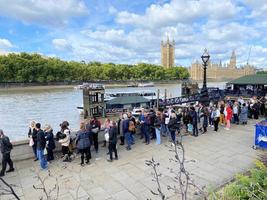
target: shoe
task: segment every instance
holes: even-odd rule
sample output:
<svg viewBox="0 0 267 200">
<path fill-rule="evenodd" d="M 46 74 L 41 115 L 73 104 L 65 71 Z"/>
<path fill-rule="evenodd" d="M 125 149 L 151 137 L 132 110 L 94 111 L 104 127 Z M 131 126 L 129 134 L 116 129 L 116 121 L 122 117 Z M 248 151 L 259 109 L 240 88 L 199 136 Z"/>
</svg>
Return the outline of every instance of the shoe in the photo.
<svg viewBox="0 0 267 200">
<path fill-rule="evenodd" d="M 113 160 L 118 160 L 118 157 L 117 157 Z"/>
<path fill-rule="evenodd" d="M 86 161 L 86 165 L 87 163 L 89 166 L 90 162 L 91 161 Z"/>
<path fill-rule="evenodd" d="M 124 143 L 120 143 L 120 145 L 124 145 Z"/>
<path fill-rule="evenodd" d="M 109 162 L 113 162 L 113 160 L 109 159 L 106 160 Z"/>
<path fill-rule="evenodd" d="M 0 173 L 0 177 L 3 177 L 5 174 L 4 173 Z"/>
<path fill-rule="evenodd" d="M 139 138 L 141 139 L 145 138 L 143 137 L 143 136 Z"/>
<path fill-rule="evenodd" d="M 81 166 L 84 166 L 84 163 L 80 163 Z"/>
<path fill-rule="evenodd" d="M 131 148 L 126 148 L 127 151 L 131 150 Z"/>
<path fill-rule="evenodd" d="M 13 168 L 10 169 L 5 172 L 7 173 L 15 171 L 15 169 Z"/>
<path fill-rule="evenodd" d="M 40 159 L 37 158 L 35 159 L 34 160 L 34 161 L 38 161 Z"/>
</svg>

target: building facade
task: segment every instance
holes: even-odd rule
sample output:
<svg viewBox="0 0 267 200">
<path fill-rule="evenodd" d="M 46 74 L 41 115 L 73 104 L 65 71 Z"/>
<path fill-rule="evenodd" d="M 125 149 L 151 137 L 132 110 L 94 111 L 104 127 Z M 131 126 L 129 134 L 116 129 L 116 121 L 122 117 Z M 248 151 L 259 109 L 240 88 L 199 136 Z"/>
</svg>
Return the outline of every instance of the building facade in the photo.
<svg viewBox="0 0 267 200">
<path fill-rule="evenodd" d="M 175 43 L 174 39 L 171 43 L 169 40 L 169 37 L 168 37 L 166 42 L 162 41 L 161 42 L 161 65 L 165 68 L 169 68 L 175 66 L 174 59 L 175 61 Z"/>
<path fill-rule="evenodd" d="M 234 50 L 230 59 L 230 63 L 226 65 L 222 66 L 221 61 L 219 64 L 210 62 L 208 63 L 207 72 L 207 79 L 220 80 L 226 80 L 235 79 L 242 76 L 254 74 L 256 73 L 256 69 L 251 65 L 247 64 L 238 68 L 237 69 L 236 62 L 236 55 Z M 190 77 L 193 80 L 203 80 L 203 68 L 202 63 L 197 62 L 193 63 L 189 69 Z"/>
</svg>

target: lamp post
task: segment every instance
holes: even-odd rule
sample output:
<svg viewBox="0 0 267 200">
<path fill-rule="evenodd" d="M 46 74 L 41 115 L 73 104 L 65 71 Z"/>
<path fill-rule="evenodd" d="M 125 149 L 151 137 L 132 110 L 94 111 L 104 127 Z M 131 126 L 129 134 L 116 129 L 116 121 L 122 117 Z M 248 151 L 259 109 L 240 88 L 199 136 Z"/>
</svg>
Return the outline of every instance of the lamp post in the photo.
<svg viewBox="0 0 267 200">
<path fill-rule="evenodd" d="M 207 86 L 207 77 L 206 73 L 208 62 L 210 58 L 210 56 L 207 50 L 208 49 L 205 49 L 203 55 L 202 54 L 201 58 L 203 62 L 203 85 L 201 91 L 201 98 L 202 103 L 206 104 L 208 101 L 209 100 Z"/>
</svg>

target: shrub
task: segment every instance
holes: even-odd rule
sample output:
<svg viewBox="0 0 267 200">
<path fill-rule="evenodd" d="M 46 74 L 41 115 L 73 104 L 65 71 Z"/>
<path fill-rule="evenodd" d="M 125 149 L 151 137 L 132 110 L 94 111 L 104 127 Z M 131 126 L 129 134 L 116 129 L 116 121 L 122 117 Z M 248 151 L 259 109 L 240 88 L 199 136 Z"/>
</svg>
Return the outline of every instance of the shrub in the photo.
<svg viewBox="0 0 267 200">
<path fill-rule="evenodd" d="M 251 169 L 249 175 L 245 175 L 239 174 L 236 176 L 236 180 L 232 183 L 229 184 L 219 191 L 210 195 L 209 199 L 214 200 L 266 200 L 267 198 L 267 168 L 262 162 L 258 161 L 255 162 L 256 166 L 254 169 Z"/>
</svg>

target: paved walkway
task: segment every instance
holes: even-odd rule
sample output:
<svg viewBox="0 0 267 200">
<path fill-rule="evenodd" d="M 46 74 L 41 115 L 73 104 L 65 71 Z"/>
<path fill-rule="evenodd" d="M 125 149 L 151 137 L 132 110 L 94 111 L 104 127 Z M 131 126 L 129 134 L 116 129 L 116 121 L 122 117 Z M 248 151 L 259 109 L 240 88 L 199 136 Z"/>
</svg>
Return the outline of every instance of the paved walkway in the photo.
<svg viewBox="0 0 267 200">
<path fill-rule="evenodd" d="M 98 158 L 93 152 L 93 158 L 90 165 L 82 167 L 79 164 L 80 160 L 78 156 L 73 162 L 65 164 L 60 161 L 52 162 L 49 166 L 51 176 L 48 176 L 45 181 L 46 187 L 52 189 L 57 181 L 59 188 L 58 194 L 60 199 L 65 200 L 77 199 L 114 200 L 126 200 L 159 199 L 158 197 L 151 194 L 150 189 L 155 190 L 155 182 L 152 182 L 151 173 L 152 169 L 145 165 L 145 160 L 149 159 L 153 156 L 155 160 L 160 162 L 159 170 L 163 175 L 161 179 L 162 186 L 164 191 L 170 199 L 181 199 L 171 191 L 167 191 L 166 186 L 173 183 L 169 170 L 167 168 L 171 166 L 169 160 L 173 155 L 164 144 L 168 144 L 167 138 L 163 138 L 163 145 L 155 145 L 155 140 L 149 145 L 145 145 L 139 141 L 133 146 L 132 151 L 126 151 L 123 146 L 118 146 L 119 160 L 111 163 L 106 161 L 106 150 L 102 149 Z M 231 130 L 227 131 L 220 127 L 219 132 L 215 132 L 210 129 L 208 133 L 200 136 L 196 138 L 189 136 L 184 137 L 184 144 L 186 151 L 186 158 L 196 160 L 196 163 L 187 163 L 187 170 L 194 174 L 192 176 L 198 186 L 206 186 L 206 188 L 215 188 L 229 181 L 238 172 L 243 172 L 253 166 L 253 162 L 257 157 L 258 152 L 252 149 L 254 138 L 254 125 L 256 121 L 249 121 L 249 124 L 245 126 L 239 125 L 240 126 L 233 125 Z M 48 171 L 39 171 L 39 164 L 30 160 L 20 162 L 16 163 L 16 171 L 4 177 L 7 182 L 16 185 L 15 189 L 21 199 L 32 200 L 39 199 L 43 194 L 41 190 L 34 190 L 33 184 L 41 186 L 36 176 L 37 172 L 42 179 L 48 175 Z M 200 197 L 193 194 L 195 192 L 191 190 L 189 199 L 196 199 Z M 9 196 L 5 196 L 1 195 L 0 199 L 13 199 Z M 52 192 L 52 196 L 56 196 L 56 192 Z"/>
</svg>

